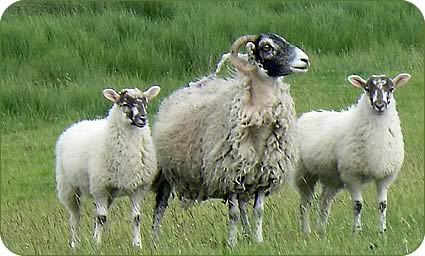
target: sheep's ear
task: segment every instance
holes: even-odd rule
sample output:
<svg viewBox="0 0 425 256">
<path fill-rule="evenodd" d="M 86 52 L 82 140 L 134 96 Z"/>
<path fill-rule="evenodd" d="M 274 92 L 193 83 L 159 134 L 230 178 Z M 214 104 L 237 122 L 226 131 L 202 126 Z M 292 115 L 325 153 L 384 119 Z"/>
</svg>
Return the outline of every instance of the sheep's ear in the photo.
<svg viewBox="0 0 425 256">
<path fill-rule="evenodd" d="M 366 81 L 364 79 L 357 75 L 350 75 L 349 77 L 348 75 L 348 80 L 352 85 L 356 87 L 361 88 L 363 89 L 366 84 Z"/>
<path fill-rule="evenodd" d="M 406 73 L 403 73 L 399 74 L 393 79 L 392 80 L 393 83 L 395 88 L 397 88 L 401 86 L 407 82 L 411 77 L 411 75 Z"/>
<path fill-rule="evenodd" d="M 119 95 L 114 89 L 104 89 L 103 91 L 103 95 L 109 100 L 115 103 L 116 102 L 117 102 L 120 96 Z"/>
<path fill-rule="evenodd" d="M 145 94 L 145 95 L 149 100 L 155 97 L 159 94 L 160 90 L 160 87 L 158 86 L 153 86 L 151 87 L 143 93 Z"/>
</svg>

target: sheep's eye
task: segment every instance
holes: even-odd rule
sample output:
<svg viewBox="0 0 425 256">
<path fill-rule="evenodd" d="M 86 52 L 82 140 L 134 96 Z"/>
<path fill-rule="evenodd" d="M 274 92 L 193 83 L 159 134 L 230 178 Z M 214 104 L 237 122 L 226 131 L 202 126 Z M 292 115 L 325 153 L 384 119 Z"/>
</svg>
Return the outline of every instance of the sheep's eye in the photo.
<svg viewBox="0 0 425 256">
<path fill-rule="evenodd" d="M 365 86 L 364 89 L 365 91 L 369 91 L 369 87 L 367 86 Z"/>
<path fill-rule="evenodd" d="M 125 112 L 129 112 L 131 108 L 130 107 L 128 104 L 123 104 L 122 107 Z"/>
<path fill-rule="evenodd" d="M 265 44 L 263 47 L 263 49 L 264 51 L 268 52 L 272 49 L 270 45 L 269 44 Z"/>
</svg>

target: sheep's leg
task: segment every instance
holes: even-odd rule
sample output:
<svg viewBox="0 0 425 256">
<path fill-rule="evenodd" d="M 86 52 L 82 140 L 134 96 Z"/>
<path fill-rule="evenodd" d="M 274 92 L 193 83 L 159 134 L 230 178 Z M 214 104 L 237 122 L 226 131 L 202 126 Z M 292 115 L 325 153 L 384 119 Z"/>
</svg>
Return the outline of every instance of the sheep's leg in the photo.
<svg viewBox="0 0 425 256">
<path fill-rule="evenodd" d="M 237 195 L 232 193 L 229 197 L 228 201 L 229 205 L 229 234 L 228 243 L 230 246 L 234 246 L 236 244 L 237 224 L 239 216 L 239 213 L 237 205 Z"/>
<path fill-rule="evenodd" d="M 311 231 L 309 223 L 309 210 L 311 206 L 311 202 L 314 192 L 314 188 L 318 180 L 318 177 L 308 173 L 306 173 L 297 178 L 296 186 L 300 195 L 300 219 L 302 232 L 305 234 L 309 234 Z"/>
<path fill-rule="evenodd" d="M 378 204 L 379 224 L 378 228 L 379 232 L 384 233 L 386 230 L 386 220 L 387 200 L 387 193 L 390 185 L 392 181 L 392 179 L 384 179 L 382 180 L 376 181 L 377 193 Z"/>
<path fill-rule="evenodd" d="M 70 227 L 70 242 L 69 244 L 71 248 L 75 248 L 76 244 L 79 240 L 78 238 L 78 234 L 80 222 L 80 215 L 81 217 L 80 210 L 81 206 L 80 195 L 79 193 L 74 193 L 72 194 L 70 199 L 69 204 L 67 204 L 68 211 L 70 212 L 70 217 L 69 221 Z"/>
<path fill-rule="evenodd" d="M 249 238 L 250 236 L 251 231 L 248 217 L 247 208 L 248 200 L 244 198 L 239 198 L 238 202 L 239 204 L 239 208 L 241 217 L 241 221 L 243 229 L 243 234 L 245 238 Z"/>
<path fill-rule="evenodd" d="M 152 240 L 156 242 L 159 238 L 159 229 L 161 220 L 168 205 L 168 200 L 170 196 L 171 192 L 171 187 L 169 183 L 165 180 L 163 180 L 159 186 L 156 196 L 156 203 L 154 211 L 152 230 Z"/>
<path fill-rule="evenodd" d="M 100 244 L 102 232 L 107 219 L 107 214 L 109 195 L 106 193 L 96 196 L 94 195 L 95 206 L 94 213 L 94 223 L 93 240 L 95 244 Z"/>
<path fill-rule="evenodd" d="M 60 200 L 64 205 L 68 211 L 70 215 L 69 219 L 70 233 L 70 237 L 69 244 L 71 248 L 75 248 L 75 247 L 79 240 L 78 235 L 80 220 L 80 213 L 81 203 L 80 198 L 81 194 L 78 190 L 74 190 L 69 184 L 63 184 L 62 182 L 58 182 L 58 196 Z"/>
<path fill-rule="evenodd" d="M 257 191 L 255 197 L 254 208 L 253 212 L 254 220 L 254 240 L 258 242 L 262 242 L 263 241 L 262 228 L 262 219 L 264 206 L 265 192 L 263 191 Z"/>
<path fill-rule="evenodd" d="M 361 212 L 363 204 L 363 202 L 361 194 L 361 181 L 359 180 L 355 180 L 355 181 L 348 184 L 349 189 L 352 200 L 353 209 L 354 213 L 353 228 L 353 232 L 358 232 L 362 230 L 361 221 Z"/>
<path fill-rule="evenodd" d="M 74 248 L 79 239 L 78 238 L 78 234 L 80 222 L 81 212 L 80 214 L 81 208 L 81 206 L 80 193 L 75 193 L 73 196 L 72 202 L 72 206 L 70 208 L 71 215 L 70 218 L 70 232 L 71 230 L 70 239 L 70 248 Z"/>
<path fill-rule="evenodd" d="M 319 217 L 318 220 L 318 229 L 321 234 L 325 234 L 326 230 L 326 227 L 330 210 L 333 200 L 336 195 L 339 189 L 330 187 L 324 186 L 320 197 Z"/>
<path fill-rule="evenodd" d="M 131 204 L 131 215 L 132 225 L 133 239 L 132 244 L 134 247 L 138 247 L 141 248 L 141 242 L 140 225 L 141 213 L 140 204 L 142 197 L 143 191 L 141 188 L 137 188 L 130 196 Z"/>
<path fill-rule="evenodd" d="M 71 213 L 71 214 L 69 222 L 70 222 L 70 240 L 69 244 L 71 248 L 75 248 L 79 240 L 78 235 L 80 219 L 80 213 L 75 212 Z"/>
</svg>

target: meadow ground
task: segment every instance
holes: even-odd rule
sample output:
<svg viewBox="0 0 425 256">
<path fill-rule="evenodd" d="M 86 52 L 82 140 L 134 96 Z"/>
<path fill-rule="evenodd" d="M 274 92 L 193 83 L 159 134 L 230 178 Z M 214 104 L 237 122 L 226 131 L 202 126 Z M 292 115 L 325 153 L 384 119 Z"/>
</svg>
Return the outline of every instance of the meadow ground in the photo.
<svg viewBox="0 0 425 256">
<path fill-rule="evenodd" d="M 19 254 L 301 254 L 406 254 L 415 250 L 424 237 L 424 19 L 415 7 L 403 1 L 117 1 L 44 1 L 22 1 L 9 8 L 0 22 L 1 193 L 1 238 L 8 248 Z M 255 34 L 271 31 L 282 35 L 289 41 L 303 48 L 311 58 L 310 72 L 287 77 L 298 113 L 316 109 L 342 109 L 355 102 L 361 91 L 350 86 L 345 78 L 352 73 L 366 77 L 372 74 L 386 74 L 394 77 L 399 71 L 412 74 L 411 82 L 395 92 L 405 140 L 405 160 L 401 173 L 389 191 L 388 230 L 385 235 L 378 234 L 375 188 L 371 183 L 365 186 L 362 234 L 353 235 L 351 231 L 352 212 L 348 192 L 341 192 L 332 209 L 326 237 L 321 238 L 315 233 L 307 237 L 300 234 L 298 222 L 298 197 L 289 184 L 266 199 L 264 223 L 265 242 L 259 244 L 242 240 L 233 250 L 224 243 L 227 233 L 227 207 L 219 201 L 209 201 L 187 210 L 180 208 L 177 200 L 172 201 L 163 221 L 160 246 L 156 249 L 149 245 L 153 195 L 148 193 L 144 200 L 142 223 L 143 247 L 142 251 L 132 249 L 128 199 L 118 199 L 110 212 L 108 228 L 102 247 L 97 249 L 91 246 L 92 202 L 84 198 L 80 248 L 73 250 L 68 249 L 68 215 L 56 197 L 54 175 L 54 145 L 58 135 L 68 126 L 78 120 L 103 116 L 110 105 L 101 95 L 101 89 L 110 86 L 121 88 L 132 86 L 145 88 L 154 83 L 162 86 L 161 97 L 152 101 L 149 107 L 151 124 L 160 101 L 174 90 L 189 81 L 211 72 L 218 57 L 227 50 L 234 39 L 243 34 Z"/>
</svg>

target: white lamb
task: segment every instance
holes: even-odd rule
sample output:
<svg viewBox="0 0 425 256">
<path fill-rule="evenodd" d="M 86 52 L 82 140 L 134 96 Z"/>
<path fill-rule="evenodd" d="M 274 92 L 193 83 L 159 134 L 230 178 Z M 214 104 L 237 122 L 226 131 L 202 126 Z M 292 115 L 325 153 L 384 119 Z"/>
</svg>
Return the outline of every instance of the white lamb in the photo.
<svg viewBox="0 0 425 256">
<path fill-rule="evenodd" d="M 190 201 L 201 201 L 213 198 L 222 199 L 229 202 L 229 244 L 234 245 L 236 241 L 236 225 L 240 214 L 244 233 L 247 237 L 251 233 L 247 215 L 247 205 L 250 199 L 254 197 L 254 239 L 262 242 L 262 221 L 264 198 L 287 180 L 288 174 L 294 172 L 296 157 L 296 147 L 293 142 L 296 118 L 294 104 L 289 92 L 289 85 L 283 82 L 281 78 L 294 72 L 306 72 L 309 66 L 308 55 L 276 34 L 262 34 L 258 36 L 245 36 L 236 40 L 232 46 L 230 55 L 223 56 L 224 62 L 228 57 L 237 71 L 236 75 L 224 80 L 213 75 L 178 90 L 164 100 L 159 110 L 153 133 L 161 174 L 161 178 L 158 184 L 154 216 L 153 235 L 157 236 L 160 221 L 165 211 L 170 193 L 172 189 L 183 199 Z M 246 45 L 249 49 L 248 58 L 239 55 L 239 48 Z"/>
<path fill-rule="evenodd" d="M 131 200 L 131 211 L 133 230 L 133 246 L 141 247 L 140 224 L 140 202 L 143 192 L 150 189 L 152 183 L 157 173 L 157 163 L 156 156 L 147 119 L 146 106 L 148 100 L 156 96 L 160 90 L 159 86 L 154 86 L 144 92 L 137 89 L 124 89 L 118 94 L 114 89 L 105 89 L 102 94 L 114 103 L 106 119 L 82 121 L 71 126 L 58 139 L 55 150 L 56 156 L 56 177 L 58 197 L 70 213 L 70 246 L 75 248 L 80 217 L 80 198 L 83 193 L 94 197 L 95 209 L 93 239 L 96 244 L 100 243 L 102 228 L 106 221 L 107 212 L 115 197 L 123 195 L 129 195 Z"/>
<path fill-rule="evenodd" d="M 321 194 L 318 221 L 318 228 L 321 233 L 325 232 L 327 220 L 332 202 L 338 191 L 346 186 L 351 195 L 354 212 L 354 219 L 353 232 L 360 231 L 362 226 L 360 220 L 362 205 L 362 199 L 361 192 L 362 184 L 372 179 L 376 182 L 379 217 L 379 231 L 384 232 L 386 228 L 387 191 L 399 172 L 404 158 L 404 148 L 400 122 L 393 93 L 394 89 L 406 83 L 410 78 L 410 74 L 399 74 L 393 80 L 383 75 L 372 76 L 366 81 L 355 75 L 349 76 L 348 80 L 356 87 L 364 89 L 364 93 L 356 104 L 346 111 L 339 112 L 327 111 L 311 112 L 303 114 L 298 121 L 297 141 L 299 146 L 300 162 L 296 172 L 296 183 L 301 199 L 300 209 L 301 227 L 304 233 L 310 233 L 308 213 L 315 185 L 318 180 L 323 184 L 323 189 Z"/>
</svg>

